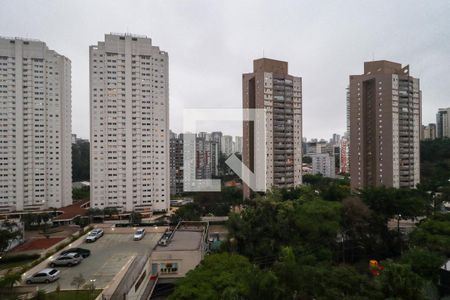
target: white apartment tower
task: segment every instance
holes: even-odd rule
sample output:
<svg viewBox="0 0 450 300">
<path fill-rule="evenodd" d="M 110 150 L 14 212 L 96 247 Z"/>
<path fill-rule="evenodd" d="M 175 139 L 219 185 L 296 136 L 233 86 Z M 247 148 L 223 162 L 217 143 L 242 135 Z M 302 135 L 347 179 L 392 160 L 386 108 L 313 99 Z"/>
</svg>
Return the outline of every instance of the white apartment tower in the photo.
<svg viewBox="0 0 450 300">
<path fill-rule="evenodd" d="M 95 208 L 116 207 L 125 211 L 167 211 L 169 207 L 170 184 L 169 179 L 169 121 L 168 54 L 152 44 L 152 40 L 146 37 L 127 34 L 105 34 L 105 40 L 90 48 L 90 106 L 91 128 L 91 206 Z"/>
<path fill-rule="evenodd" d="M 27 39 L 0 37 L 0 209 L 4 211 L 11 211 L 34 210 L 63 207 L 72 203 L 71 171 L 71 63 L 69 59 L 48 48 L 44 42 Z"/>
</svg>

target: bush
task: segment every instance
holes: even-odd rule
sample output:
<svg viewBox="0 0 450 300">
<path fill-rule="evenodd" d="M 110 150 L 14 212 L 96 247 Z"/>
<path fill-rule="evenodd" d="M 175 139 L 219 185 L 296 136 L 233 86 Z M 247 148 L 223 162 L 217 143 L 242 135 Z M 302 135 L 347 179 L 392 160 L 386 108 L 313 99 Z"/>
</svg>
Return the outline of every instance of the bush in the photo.
<svg viewBox="0 0 450 300">
<path fill-rule="evenodd" d="M 0 260 L 0 264 L 9 263 L 26 261 L 38 259 L 41 256 L 38 254 L 18 254 L 20 255 L 6 256 L 4 257 Z"/>
</svg>

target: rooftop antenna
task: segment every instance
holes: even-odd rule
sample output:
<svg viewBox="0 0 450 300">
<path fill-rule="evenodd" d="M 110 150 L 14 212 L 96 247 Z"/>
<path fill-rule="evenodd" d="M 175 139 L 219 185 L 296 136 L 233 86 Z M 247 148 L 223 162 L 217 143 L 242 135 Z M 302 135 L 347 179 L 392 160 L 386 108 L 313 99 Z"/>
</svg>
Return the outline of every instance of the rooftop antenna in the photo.
<svg viewBox="0 0 450 300">
<path fill-rule="evenodd" d="M 375 55 L 373 51 L 372 56 L 372 61 L 376 60 L 374 58 Z"/>
<path fill-rule="evenodd" d="M 265 58 L 264 47 L 262 50 L 263 54 L 263 58 Z"/>
</svg>

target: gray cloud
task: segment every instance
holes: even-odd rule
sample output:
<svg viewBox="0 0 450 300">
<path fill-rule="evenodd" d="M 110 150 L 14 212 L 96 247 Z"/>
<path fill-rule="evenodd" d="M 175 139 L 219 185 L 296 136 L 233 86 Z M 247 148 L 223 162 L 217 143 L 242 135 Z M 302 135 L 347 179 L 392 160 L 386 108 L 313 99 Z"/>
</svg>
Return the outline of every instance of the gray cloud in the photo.
<svg viewBox="0 0 450 300">
<path fill-rule="evenodd" d="M 421 1 L 193 1 L 28 1 L 2 1 L 0 13 L 0 35 L 37 38 L 46 42 L 49 47 L 72 59 L 73 103 L 73 132 L 84 137 L 89 137 L 88 46 L 102 39 L 106 32 L 128 32 L 148 35 L 154 43 L 170 54 L 170 85 L 171 129 L 181 131 L 182 108 L 241 107 L 241 73 L 252 71 L 252 60 L 263 56 L 288 61 L 291 74 L 303 77 L 304 136 L 328 138 L 334 132 L 342 133 L 345 129 L 345 90 L 349 74 L 361 74 L 364 61 L 374 59 L 388 59 L 411 65 L 412 74 L 421 78 L 423 94 L 423 123 L 434 122 L 437 107 L 450 106 L 450 100 L 447 92 L 450 76 L 450 28 L 448 20 L 450 13 L 450 2 L 444 0 L 428 3 Z M 240 133 L 239 124 L 218 123 L 223 131 L 236 135 Z M 208 124 L 207 129 L 214 125 Z"/>
</svg>

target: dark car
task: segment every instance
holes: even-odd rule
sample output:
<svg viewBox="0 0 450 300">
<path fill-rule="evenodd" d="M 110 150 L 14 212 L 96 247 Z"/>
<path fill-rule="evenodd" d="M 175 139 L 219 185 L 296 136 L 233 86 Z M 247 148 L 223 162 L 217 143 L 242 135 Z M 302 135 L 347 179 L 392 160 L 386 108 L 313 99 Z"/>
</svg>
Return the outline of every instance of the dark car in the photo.
<svg viewBox="0 0 450 300">
<path fill-rule="evenodd" d="M 90 256 L 91 252 L 90 250 L 82 248 L 71 248 L 67 250 L 61 252 L 61 255 L 64 255 L 70 253 L 76 253 L 80 254 L 83 258 Z"/>
</svg>

